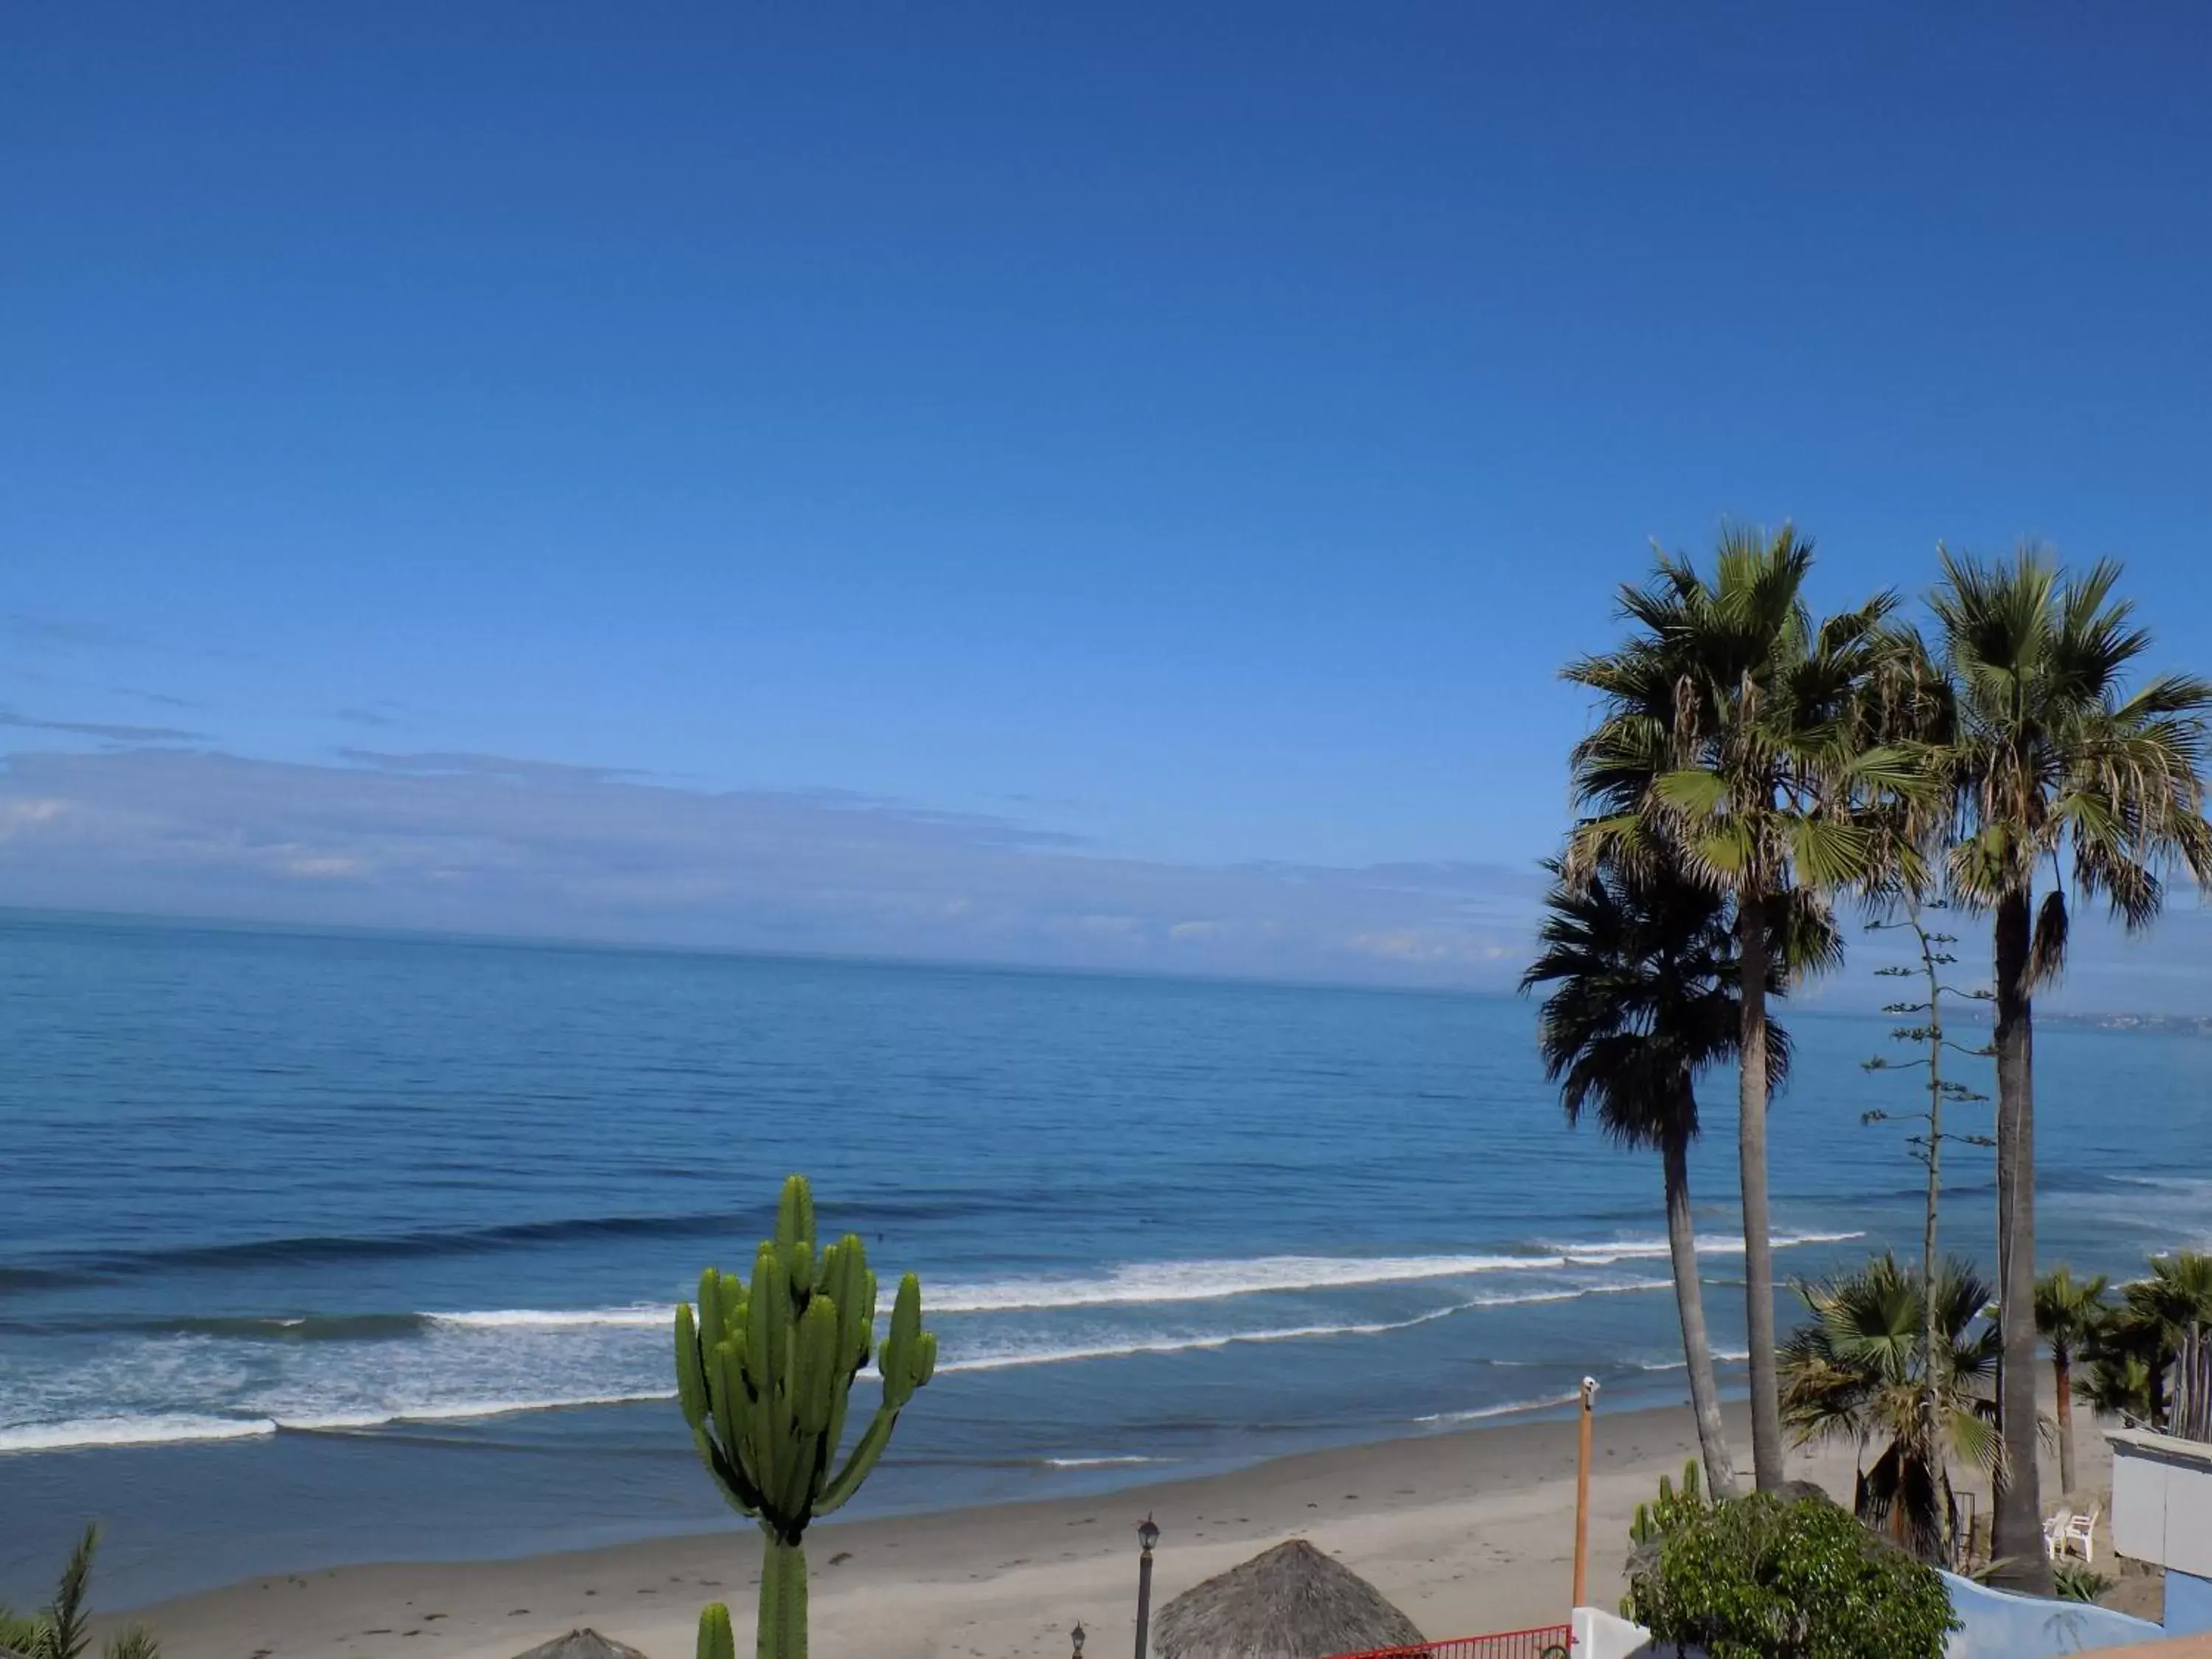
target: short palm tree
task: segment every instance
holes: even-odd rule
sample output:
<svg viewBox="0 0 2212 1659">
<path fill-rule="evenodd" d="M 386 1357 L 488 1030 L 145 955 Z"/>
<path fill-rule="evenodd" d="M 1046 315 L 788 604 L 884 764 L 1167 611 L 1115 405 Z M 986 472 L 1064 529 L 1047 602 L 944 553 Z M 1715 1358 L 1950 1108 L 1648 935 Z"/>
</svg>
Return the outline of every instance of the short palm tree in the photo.
<svg viewBox="0 0 2212 1659">
<path fill-rule="evenodd" d="M 1956 696 L 1956 732 L 1929 757 L 1959 819 L 1948 874 L 1955 896 L 1993 914 L 2000 1298 L 2005 1356 L 2001 1417 L 2009 1455 L 1996 1494 L 1992 1541 L 2008 1584 L 2039 1592 L 2048 1588 L 2036 1470 L 2032 996 L 2063 967 L 2069 925 L 2061 871 L 2083 896 L 2101 898 L 2130 931 L 2147 926 L 2161 909 L 2164 873 L 2178 864 L 2212 883 L 2212 827 L 2203 817 L 2203 764 L 2212 682 L 2180 675 L 2153 676 L 2130 692 L 2127 680 L 2150 642 L 2114 591 L 2120 572 L 2110 561 L 2067 580 L 2045 553 L 2025 548 L 2008 563 L 1986 563 L 1942 553 L 1942 580 L 1931 598 Z"/>
<path fill-rule="evenodd" d="M 2077 1280 L 2069 1267 L 2062 1264 L 2037 1279 L 2034 1304 L 2037 1329 L 2050 1349 L 2055 1376 L 2061 1487 L 2069 1497 L 2075 1492 L 2075 1450 L 2072 1416 L 2074 1360 L 2082 1355 L 2109 1310 L 2105 1299 L 2109 1282 L 2104 1275 Z"/>
<path fill-rule="evenodd" d="M 1786 527 L 1777 535 L 1734 529 L 1723 534 L 1710 580 L 1683 558 L 1662 555 L 1649 584 L 1622 588 L 1620 608 L 1636 629 L 1616 650 L 1569 664 L 1565 677 L 1600 694 L 1601 719 L 1573 754 L 1577 801 L 1589 815 L 1577 830 L 1566 862 L 1580 876 L 1608 861 L 1627 870 L 1666 858 L 1729 902 L 1742 980 L 1738 1049 L 1739 1164 L 1743 1206 L 1754 1469 L 1759 1488 L 1778 1489 L 1784 1477 L 1775 1364 L 1775 1315 L 1767 1176 L 1766 1119 L 1772 1072 L 1766 1045 L 1769 940 L 1782 909 L 1843 888 L 1881 884 L 1884 857 L 1910 858 L 1911 846 L 1869 829 L 1864 807 L 1875 793 L 1917 789 L 1920 775 L 1901 751 L 1874 743 L 1869 689 L 1896 647 L 1889 596 L 1819 622 L 1802 598 L 1812 544 Z"/>
<path fill-rule="evenodd" d="M 1948 1261 L 1936 1279 L 1936 1323 L 1942 1338 L 1932 1380 L 1922 1374 L 1923 1289 L 1920 1275 L 1887 1254 L 1840 1278 L 1798 1287 L 1814 1318 L 1791 1336 L 1782 1354 L 1783 1413 L 1799 1444 L 1841 1437 L 1882 1449 L 1857 1478 L 1856 1512 L 1926 1561 L 1948 1565 L 1954 1559 L 1957 1520 L 1948 1459 L 1989 1471 L 2001 1467 L 2005 1450 L 1993 1423 L 1998 1331 L 1983 1317 L 1990 1288 L 1963 1261 Z M 1938 1403 L 1932 1420 L 1926 1404 L 1931 1392 Z"/>
<path fill-rule="evenodd" d="M 99 1539 L 97 1527 L 88 1527 L 65 1566 L 50 1605 L 33 1615 L 19 1616 L 0 1603 L 0 1653 L 20 1656 L 21 1659 L 82 1659 L 90 1646 L 88 1601 L 90 1572 Z M 158 1659 L 158 1643 L 143 1626 L 131 1626 L 109 1639 L 105 1650 L 106 1659 Z"/>
<path fill-rule="evenodd" d="M 1669 1248 L 1689 1383 L 1708 1484 L 1716 1497 L 1735 1496 L 1736 1477 L 1722 1419 L 1704 1308 L 1688 1182 L 1687 1151 L 1699 1132 L 1695 1084 L 1699 1074 L 1734 1056 L 1740 1041 L 1739 996 L 1727 906 L 1713 891 L 1664 866 L 1647 866 L 1634 876 L 1608 866 L 1584 878 L 1569 878 L 1554 860 L 1539 955 L 1522 977 L 1522 989 L 1551 986 L 1540 1018 L 1539 1041 L 1548 1079 L 1558 1083 L 1571 1126 L 1593 1107 L 1604 1133 L 1627 1146 L 1661 1153 Z M 1787 1036 L 1770 1022 L 1766 1038 L 1770 1067 L 1778 1073 L 1787 1064 Z"/>
</svg>

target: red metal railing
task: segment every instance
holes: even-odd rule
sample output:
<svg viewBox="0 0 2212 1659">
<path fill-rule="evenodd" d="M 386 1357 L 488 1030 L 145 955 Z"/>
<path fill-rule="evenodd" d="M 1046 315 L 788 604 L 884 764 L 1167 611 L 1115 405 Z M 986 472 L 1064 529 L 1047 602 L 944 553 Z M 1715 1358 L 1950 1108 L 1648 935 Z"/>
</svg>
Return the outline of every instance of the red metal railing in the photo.
<svg viewBox="0 0 2212 1659">
<path fill-rule="evenodd" d="M 1571 1627 L 1565 1624 L 1431 1643 L 1418 1646 L 1376 1650 L 1360 1655 L 1336 1656 L 1334 1659 L 1565 1659 L 1571 1650 Z"/>
</svg>

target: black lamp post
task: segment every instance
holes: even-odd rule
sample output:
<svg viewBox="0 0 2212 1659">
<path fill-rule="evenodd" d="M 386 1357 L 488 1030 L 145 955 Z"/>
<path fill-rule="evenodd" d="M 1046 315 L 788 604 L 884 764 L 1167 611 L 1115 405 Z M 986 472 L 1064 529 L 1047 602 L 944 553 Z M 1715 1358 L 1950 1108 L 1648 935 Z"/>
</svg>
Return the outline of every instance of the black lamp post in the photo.
<svg viewBox="0 0 2212 1659">
<path fill-rule="evenodd" d="M 1152 1551 L 1160 1536 L 1160 1531 L 1149 1513 L 1138 1529 L 1140 1551 L 1135 1645 L 1135 1659 L 1146 1659 L 1152 1567 Z"/>
<path fill-rule="evenodd" d="M 1086 1633 L 1079 1620 L 1070 1632 L 1070 1638 L 1073 1659 L 1082 1659 Z"/>
</svg>

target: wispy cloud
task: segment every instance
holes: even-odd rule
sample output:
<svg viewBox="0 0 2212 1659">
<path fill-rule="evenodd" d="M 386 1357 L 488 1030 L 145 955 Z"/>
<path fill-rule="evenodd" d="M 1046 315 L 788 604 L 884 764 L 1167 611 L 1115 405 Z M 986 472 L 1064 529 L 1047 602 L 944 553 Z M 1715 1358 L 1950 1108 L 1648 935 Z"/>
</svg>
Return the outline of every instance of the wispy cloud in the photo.
<svg viewBox="0 0 2212 1659">
<path fill-rule="evenodd" d="M 199 709 L 205 705 L 193 700 L 162 692 L 126 686 L 111 688 L 116 695 L 135 699 L 155 706 L 189 710 Z"/>
<path fill-rule="evenodd" d="M 339 750 L 339 757 L 356 765 L 385 772 L 428 777 L 470 777 L 538 784 L 579 784 L 641 778 L 647 775 L 633 769 L 605 768 L 461 751 L 397 753 L 346 747 Z"/>
<path fill-rule="evenodd" d="M 1534 873 L 1464 863 L 1346 868 L 1273 865 L 1221 867 L 1116 858 L 1012 819 L 940 811 L 836 791 L 689 791 L 617 770 L 470 753 L 347 751 L 343 764 L 313 765 L 194 750 L 149 749 L 94 754 L 17 753 L 0 770 L 0 902 L 705 945 L 1160 971 L 1504 988 L 1525 951 L 1540 888 Z"/>
<path fill-rule="evenodd" d="M 156 743 L 200 740 L 202 734 L 173 727 L 88 721 L 58 720 L 35 718 L 0 708 L 0 727 L 41 731 L 127 743 Z"/>
<path fill-rule="evenodd" d="M 72 649 L 127 649 L 144 647 L 150 642 L 138 635 L 100 622 L 21 610 L 0 611 L 0 631 L 19 641 L 37 646 Z"/>
</svg>

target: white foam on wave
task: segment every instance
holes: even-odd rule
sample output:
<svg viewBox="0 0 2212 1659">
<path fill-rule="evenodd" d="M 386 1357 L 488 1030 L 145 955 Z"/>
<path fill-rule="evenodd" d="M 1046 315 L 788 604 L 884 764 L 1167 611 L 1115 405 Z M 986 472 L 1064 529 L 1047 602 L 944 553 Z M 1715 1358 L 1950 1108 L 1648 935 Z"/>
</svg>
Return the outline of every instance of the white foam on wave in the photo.
<svg viewBox="0 0 2212 1659">
<path fill-rule="evenodd" d="M 1291 1256 L 1171 1261 L 1128 1265 L 1094 1278 L 1032 1279 L 951 1284 L 925 1297 L 927 1308 L 938 1314 L 964 1314 L 1217 1300 L 1266 1293 L 1324 1290 L 1468 1276 L 1501 1271 L 1553 1268 L 1565 1265 L 1562 1257 L 1458 1255 L 1438 1256 L 1358 1258 Z"/>
<path fill-rule="evenodd" d="M 261 1437 L 278 1431 L 274 1419 L 225 1418 L 185 1414 L 169 1414 L 139 1417 L 105 1417 L 0 1428 L 0 1453 L 46 1451 L 105 1447 L 146 1446 Z"/>
<path fill-rule="evenodd" d="M 1214 1351 L 1235 1346 L 1384 1335 L 1423 1326 L 1463 1313 L 1495 1307 L 1570 1301 L 1586 1296 L 1666 1289 L 1669 1281 L 1653 1279 L 1557 1291 L 1476 1297 L 1396 1321 L 1316 1324 L 1250 1330 L 1174 1334 L 1089 1346 L 1004 1349 L 956 1358 L 938 1364 L 939 1374 L 1003 1370 L 1030 1366 L 1116 1359 L 1139 1356 Z"/>
<path fill-rule="evenodd" d="M 1671 1252 L 1667 1240 L 1640 1238 L 1596 1243 L 1548 1243 L 1544 1248 L 1559 1251 L 1564 1264 L 1576 1266 L 1605 1266 L 1622 1261 L 1664 1258 Z M 1863 1231 L 1777 1235 L 1770 1241 L 1777 1249 L 1816 1244 L 1842 1243 L 1864 1238 Z M 1745 1242 L 1741 1236 L 1699 1237 L 1695 1252 L 1700 1255 L 1739 1255 L 1744 1253 Z"/>
<path fill-rule="evenodd" d="M 950 1284 L 925 1296 L 931 1313 L 951 1315 L 1178 1303 L 1460 1278 L 1504 1272 L 1543 1272 L 1665 1257 L 1669 1247 L 1663 1238 L 1543 1243 L 1529 1255 L 1454 1255 L 1403 1257 L 1324 1257 L 1292 1255 L 1130 1264 L 1096 1277 L 1041 1278 Z M 1772 1240 L 1778 1249 L 1859 1239 L 1863 1231 L 1784 1234 Z M 1741 1237 L 1701 1239 L 1699 1255 L 1741 1255 L 1745 1246 Z"/>
<path fill-rule="evenodd" d="M 1663 1372 L 1687 1370 L 1686 1361 L 1682 1359 L 1637 1362 L 1637 1370 L 1647 1372 Z M 1717 1364 L 1738 1364 L 1747 1362 L 1750 1357 L 1747 1351 L 1716 1351 L 1712 1357 Z"/>
<path fill-rule="evenodd" d="M 1127 1455 L 1083 1457 L 1048 1457 L 1042 1461 L 1049 1467 L 1065 1469 L 1145 1465 L 1169 1461 L 1144 1455 Z"/>
<path fill-rule="evenodd" d="M 1488 1407 L 1452 1412 L 1425 1414 L 1413 1420 L 1424 1424 L 1447 1424 L 1475 1421 L 1576 1404 L 1579 1399 L 1578 1393 L 1568 1393 L 1559 1395 L 1509 1402 Z"/>
<path fill-rule="evenodd" d="M 411 1424 L 479 1420 L 514 1415 L 604 1406 L 651 1402 L 675 1398 L 673 1389 L 520 1399 L 488 1398 L 394 1407 L 388 1410 L 278 1417 L 276 1426 L 287 1431 L 308 1432 L 356 1431 Z"/>
<path fill-rule="evenodd" d="M 659 1328 L 672 1322 L 674 1305 L 630 1304 L 618 1307 L 577 1310 L 520 1309 L 434 1313 L 423 1316 L 431 1325 L 458 1329 L 556 1329 L 585 1328 Z"/>
<path fill-rule="evenodd" d="M 264 1437 L 282 1432 L 318 1433 L 367 1431 L 410 1424 L 480 1420 L 518 1414 L 672 1399 L 672 1389 L 527 1399 L 481 1399 L 398 1406 L 373 1410 L 248 1417 L 222 1417 L 182 1414 L 95 1418 L 0 1428 L 0 1453 L 191 1443 Z"/>
</svg>

